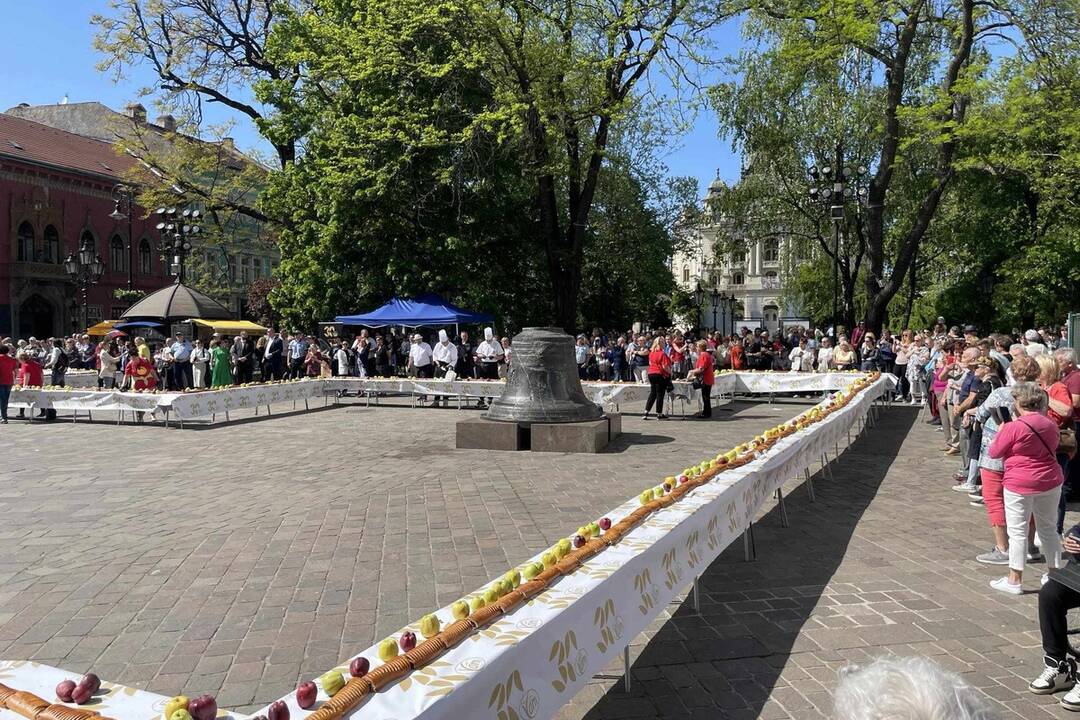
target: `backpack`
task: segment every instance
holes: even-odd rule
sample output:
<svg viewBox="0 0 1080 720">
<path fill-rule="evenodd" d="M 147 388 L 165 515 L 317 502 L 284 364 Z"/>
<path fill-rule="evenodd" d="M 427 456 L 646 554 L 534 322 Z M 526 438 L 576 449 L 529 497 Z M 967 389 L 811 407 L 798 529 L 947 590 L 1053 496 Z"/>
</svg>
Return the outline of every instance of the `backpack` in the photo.
<svg viewBox="0 0 1080 720">
<path fill-rule="evenodd" d="M 69 366 L 69 357 L 63 349 L 59 349 L 59 354 L 52 368 L 53 372 L 65 372 Z"/>
</svg>

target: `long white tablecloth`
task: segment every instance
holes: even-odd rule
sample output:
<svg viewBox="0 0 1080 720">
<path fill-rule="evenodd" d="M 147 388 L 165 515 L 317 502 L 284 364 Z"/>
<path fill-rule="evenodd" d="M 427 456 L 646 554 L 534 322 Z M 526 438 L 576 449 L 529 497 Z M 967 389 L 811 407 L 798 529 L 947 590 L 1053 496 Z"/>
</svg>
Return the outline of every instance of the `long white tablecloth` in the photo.
<svg viewBox="0 0 1080 720">
<path fill-rule="evenodd" d="M 835 414 L 781 440 L 751 463 L 723 473 L 669 507 L 655 513 L 615 545 L 608 548 L 522 606 L 457 645 L 425 667 L 370 697 L 347 717 L 368 720 L 385 720 L 507 717 L 511 707 L 518 718 L 548 718 L 556 714 L 590 678 L 607 666 L 648 624 L 747 528 L 767 499 L 788 480 L 799 475 L 865 418 L 875 400 L 891 388 L 891 380 L 881 377 Z M 632 499 L 606 514 L 615 523 L 638 506 Z M 296 706 L 294 693 L 285 698 L 295 719 L 310 714 Z M 377 644 L 359 654 L 378 667 Z M 436 612 L 444 627 L 453 620 L 449 606 Z M 395 639 L 406 629 L 420 634 L 416 623 L 392 635 Z M 702 456 L 715 454 L 720 448 L 702 448 Z M 348 660 L 337 669 L 347 671 Z"/>
<path fill-rule="evenodd" d="M 140 393 L 90 389 L 51 390 L 47 389 L 12 389 L 11 407 L 87 412 L 100 411 L 150 412 L 157 419 L 188 419 L 221 415 L 240 409 L 251 409 L 288 401 L 303 401 L 334 394 L 343 390 L 354 392 L 455 396 L 466 398 L 491 398 L 500 396 L 505 386 L 504 381 L 453 381 L 406 378 L 319 378 L 281 383 L 257 384 L 186 393 Z M 826 392 L 845 387 L 864 374 L 848 373 L 759 373 L 735 372 L 715 376 L 714 393 L 771 393 Z M 584 382 L 581 386 L 591 401 L 609 410 L 648 399 L 649 387 L 641 384 Z M 687 381 L 676 381 L 673 397 L 689 402 L 692 410 L 700 407 L 700 394 Z M 882 378 L 893 388 L 897 382 L 895 376 L 887 375 Z"/>
<path fill-rule="evenodd" d="M 109 682 L 102 678 L 102 689 L 95 697 L 94 703 L 83 706 L 113 720 L 161 720 L 168 697 L 146 691 Z M 78 682 L 81 675 L 39 663 L 26 661 L 0 661 L 0 682 L 16 690 L 27 691 L 48 702 L 59 703 L 55 695 L 55 687 L 59 682 L 68 679 Z M 246 720 L 249 716 L 219 709 L 218 720 Z M 23 716 L 10 710 L 0 709 L 0 720 L 26 720 Z"/>
</svg>

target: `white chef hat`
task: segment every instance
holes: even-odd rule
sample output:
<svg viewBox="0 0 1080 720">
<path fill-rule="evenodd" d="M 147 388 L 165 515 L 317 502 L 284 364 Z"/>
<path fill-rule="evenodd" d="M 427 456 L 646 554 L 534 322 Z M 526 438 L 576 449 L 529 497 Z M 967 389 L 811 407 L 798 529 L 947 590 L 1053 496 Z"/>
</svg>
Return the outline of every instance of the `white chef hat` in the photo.
<svg viewBox="0 0 1080 720">
<path fill-rule="evenodd" d="M 494 337 L 492 328 L 487 326 L 484 330 L 484 336 L 486 341 L 491 341 Z"/>
<path fill-rule="evenodd" d="M 449 339 L 447 333 L 443 328 L 439 332 L 439 343 L 447 343 Z"/>
</svg>

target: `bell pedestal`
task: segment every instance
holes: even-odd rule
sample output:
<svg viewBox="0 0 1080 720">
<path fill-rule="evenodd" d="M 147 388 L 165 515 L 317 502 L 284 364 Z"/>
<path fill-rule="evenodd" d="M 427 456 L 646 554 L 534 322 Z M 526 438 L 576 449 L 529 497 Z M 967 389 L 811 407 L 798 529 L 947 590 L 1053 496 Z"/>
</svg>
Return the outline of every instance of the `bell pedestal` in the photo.
<svg viewBox="0 0 1080 720">
<path fill-rule="evenodd" d="M 458 421 L 456 429 L 456 448 L 463 449 L 505 450 L 509 451 L 528 450 L 540 452 L 597 453 L 603 451 L 611 441 L 621 433 L 621 414 L 607 414 L 595 420 L 567 423 L 534 423 L 524 424 L 496 421 L 481 417 Z"/>
</svg>

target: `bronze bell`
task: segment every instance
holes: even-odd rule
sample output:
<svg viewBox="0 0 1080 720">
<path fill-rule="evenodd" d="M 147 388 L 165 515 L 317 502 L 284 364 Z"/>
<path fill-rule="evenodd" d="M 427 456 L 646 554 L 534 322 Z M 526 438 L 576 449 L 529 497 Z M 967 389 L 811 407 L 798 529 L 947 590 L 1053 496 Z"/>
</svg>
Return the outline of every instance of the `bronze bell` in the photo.
<svg viewBox="0 0 1080 720">
<path fill-rule="evenodd" d="M 603 416 L 601 407 L 588 400 L 582 389 L 574 356 L 575 339 L 558 328 L 546 327 L 528 327 L 513 338 L 511 360 L 505 390 L 484 415 L 488 419 L 511 422 L 527 425 L 533 423 L 567 423 L 595 420 Z"/>
</svg>

